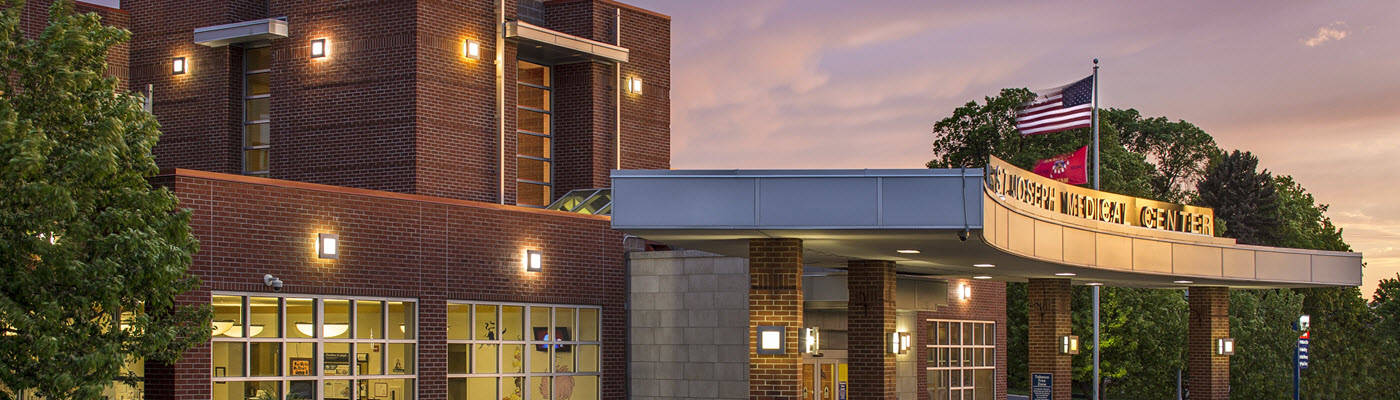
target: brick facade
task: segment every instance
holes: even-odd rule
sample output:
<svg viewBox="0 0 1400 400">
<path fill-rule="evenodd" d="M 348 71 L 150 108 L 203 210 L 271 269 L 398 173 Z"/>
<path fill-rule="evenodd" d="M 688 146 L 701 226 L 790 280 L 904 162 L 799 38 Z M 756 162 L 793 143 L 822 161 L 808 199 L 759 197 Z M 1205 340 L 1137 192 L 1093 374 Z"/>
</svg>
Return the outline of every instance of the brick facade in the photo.
<svg viewBox="0 0 1400 400">
<path fill-rule="evenodd" d="M 1027 286 L 1028 337 L 1029 369 L 1031 374 L 1044 373 L 1052 373 L 1053 399 L 1069 399 L 1071 394 L 1071 355 L 1059 354 L 1061 336 L 1071 335 L 1071 281 L 1067 279 L 1041 279 L 1031 278 Z"/>
<path fill-rule="evenodd" d="M 48 25 L 50 7 L 53 0 L 29 0 L 24 3 L 24 8 L 21 12 L 20 28 L 25 38 L 36 39 Z M 112 46 L 107 56 L 107 75 L 117 78 L 118 89 L 123 91 L 131 89 L 128 83 L 129 73 L 129 58 L 131 46 L 131 41 Z M 130 16 L 127 11 L 83 2 L 74 2 L 73 12 L 78 13 L 96 13 L 100 18 L 102 24 L 113 27 L 129 29 L 130 23 Z M 145 88 L 135 88 L 143 92 Z"/>
<path fill-rule="evenodd" d="M 602 398 L 625 397 L 625 283 L 622 234 L 611 230 L 608 218 L 465 201 L 178 169 L 156 179 L 158 184 L 170 188 L 192 212 L 191 229 L 201 244 L 190 271 L 202 279 L 200 288 L 179 297 L 186 304 L 208 304 L 211 291 L 271 292 L 262 282 L 263 274 L 272 273 L 285 282 L 282 294 L 374 296 L 414 298 L 419 300 L 418 399 L 446 399 L 447 354 L 445 312 L 448 299 L 602 306 Z M 176 365 L 147 367 L 149 399 L 209 399 L 210 350 L 207 344 L 188 351 Z M 341 257 L 334 261 L 317 259 L 314 242 L 317 233 L 338 233 Z M 526 273 L 521 266 L 521 252 L 527 248 L 544 250 L 544 272 Z"/>
<path fill-rule="evenodd" d="M 918 311 L 916 344 L 915 348 L 917 365 L 918 398 L 927 398 L 929 384 L 926 370 L 930 358 L 929 351 L 925 346 L 932 343 L 935 332 L 928 328 L 927 319 L 990 321 L 996 322 L 995 342 L 996 356 L 995 388 L 994 399 L 1005 399 L 1007 392 L 1007 368 L 1022 368 L 1023 366 L 1007 366 L 1006 307 L 1006 291 L 1004 282 L 963 279 L 950 279 L 947 283 L 949 287 L 947 305 L 938 306 L 934 311 Z M 969 300 L 958 300 L 955 290 L 961 283 L 971 286 L 972 296 Z"/>
<path fill-rule="evenodd" d="M 751 399 L 794 399 L 800 396 L 802 387 L 801 376 L 802 359 L 799 350 L 800 330 L 803 326 L 802 256 L 803 250 L 801 239 L 749 239 L 749 262 L 750 284 L 748 307 L 749 311 L 749 391 Z M 774 325 L 784 327 L 784 353 L 775 355 L 761 355 L 757 353 L 758 345 L 757 326 Z"/>
<path fill-rule="evenodd" d="M 895 332 L 896 318 L 896 288 L 894 262 L 879 260 L 853 260 L 848 262 L 848 354 L 850 394 L 850 399 L 886 399 L 895 397 L 896 384 L 895 354 L 890 352 L 890 333 Z"/>
<path fill-rule="evenodd" d="M 1229 326 L 1229 293 L 1227 287 L 1191 287 L 1189 291 L 1188 301 L 1189 313 L 1187 346 L 1188 354 L 1187 366 L 1188 374 L 1187 386 L 1191 399 L 1230 399 L 1230 360 L 1228 356 L 1216 355 L 1216 339 L 1230 337 Z"/>
<path fill-rule="evenodd" d="M 208 47 L 192 43 L 194 28 L 272 17 L 286 17 L 290 37 L 269 41 L 272 49 L 269 172 L 271 178 L 471 200 L 516 204 L 516 42 L 503 40 L 502 98 L 498 99 L 495 57 L 500 32 L 493 0 L 451 1 L 447 0 L 314 2 L 283 0 L 133 1 L 125 9 L 132 15 L 131 85 L 140 89 L 151 83 L 155 90 L 155 112 L 165 135 L 154 150 L 160 167 L 242 173 L 242 46 Z M 575 188 L 608 187 L 609 170 L 616 168 L 618 118 L 620 123 L 623 168 L 669 168 L 669 17 L 607 0 L 557 0 L 543 3 L 549 28 L 607 43 L 615 43 L 616 17 L 621 9 L 622 45 L 630 49 L 630 61 L 621 66 L 621 76 L 640 76 L 646 84 L 645 94 L 617 96 L 616 66 L 589 62 L 556 66 L 555 127 L 558 135 L 554 148 L 555 198 Z M 309 59 L 309 41 L 325 37 L 331 44 L 329 57 Z M 470 39 L 481 43 L 481 60 L 469 60 L 461 55 L 462 41 Z M 171 57 L 186 57 L 190 72 L 176 76 L 170 73 Z M 516 19 L 516 1 L 504 1 L 506 20 Z"/>
</svg>

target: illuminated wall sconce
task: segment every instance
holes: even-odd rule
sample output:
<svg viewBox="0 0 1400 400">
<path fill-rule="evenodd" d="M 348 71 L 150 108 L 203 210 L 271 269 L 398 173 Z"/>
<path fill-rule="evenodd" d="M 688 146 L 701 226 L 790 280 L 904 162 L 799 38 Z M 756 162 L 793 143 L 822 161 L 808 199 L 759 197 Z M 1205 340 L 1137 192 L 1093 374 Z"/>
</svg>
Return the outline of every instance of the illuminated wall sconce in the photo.
<svg viewBox="0 0 1400 400">
<path fill-rule="evenodd" d="M 1217 355 L 1226 356 L 1230 356 L 1235 353 L 1235 349 L 1234 342 L 1233 338 L 1221 338 L 1217 340 Z"/>
<path fill-rule="evenodd" d="M 474 40 L 465 40 L 463 43 L 462 52 L 464 57 L 473 60 L 479 60 L 481 56 L 481 48 L 480 43 Z"/>
<path fill-rule="evenodd" d="M 317 249 L 318 257 L 322 259 L 338 259 L 338 234 L 320 233 L 317 240 Z"/>
<path fill-rule="evenodd" d="M 630 77 L 626 79 L 626 87 L 628 94 L 641 95 L 643 91 L 643 83 L 640 77 Z"/>
<path fill-rule="evenodd" d="M 1068 336 L 1062 336 L 1061 339 L 1060 354 L 1075 355 L 1079 354 L 1079 338 L 1076 336 L 1070 335 Z"/>
<path fill-rule="evenodd" d="M 319 58 L 326 57 L 329 53 L 329 43 L 327 39 L 323 38 L 319 39 L 315 39 L 310 42 L 310 58 Z"/>
<path fill-rule="evenodd" d="M 784 326 L 756 326 L 758 339 L 757 354 L 784 354 L 785 351 Z"/>
<path fill-rule="evenodd" d="M 905 354 L 912 344 L 910 334 L 907 332 L 892 332 L 889 336 L 889 350 L 891 354 Z"/>
<path fill-rule="evenodd" d="M 820 329 L 817 327 L 806 327 L 803 331 L 802 353 L 809 353 L 807 354 L 818 353 L 820 350 Z"/>
<path fill-rule="evenodd" d="M 531 272 L 538 272 L 542 271 L 542 251 L 538 250 L 526 250 L 522 262 L 526 271 Z"/>
<path fill-rule="evenodd" d="M 186 59 L 183 57 L 176 57 L 172 59 L 172 75 L 178 75 L 185 74 L 187 70 Z"/>
<path fill-rule="evenodd" d="M 971 297 L 971 288 L 968 284 L 964 283 L 960 283 L 957 289 L 957 296 L 960 301 L 968 301 Z"/>
</svg>

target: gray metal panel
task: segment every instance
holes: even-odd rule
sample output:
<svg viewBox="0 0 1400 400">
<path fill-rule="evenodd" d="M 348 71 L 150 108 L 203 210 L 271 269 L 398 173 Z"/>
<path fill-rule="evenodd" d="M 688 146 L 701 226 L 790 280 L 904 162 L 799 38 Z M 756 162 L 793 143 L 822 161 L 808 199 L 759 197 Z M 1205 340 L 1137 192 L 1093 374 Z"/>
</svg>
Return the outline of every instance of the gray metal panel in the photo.
<svg viewBox="0 0 1400 400">
<path fill-rule="evenodd" d="M 965 196 L 960 196 L 959 177 L 891 177 L 883 179 L 882 196 L 883 226 L 961 226 L 965 223 L 980 225 L 980 218 L 964 218 L 960 211 L 974 205 L 979 196 L 969 199 Z"/>
<path fill-rule="evenodd" d="M 763 226 L 877 226 L 876 178 L 764 178 L 759 180 L 759 224 Z"/>
<path fill-rule="evenodd" d="M 706 179 L 662 178 L 619 179 L 614 179 L 614 202 L 612 220 L 613 226 L 646 227 L 714 227 L 753 226 L 755 222 L 754 180 L 747 178 L 710 178 Z"/>
<path fill-rule="evenodd" d="M 277 39 L 288 37 L 288 27 L 286 21 L 275 18 L 268 18 L 206 27 L 196 28 L 193 34 L 195 43 L 210 47 L 218 47 L 233 44 Z"/>
</svg>

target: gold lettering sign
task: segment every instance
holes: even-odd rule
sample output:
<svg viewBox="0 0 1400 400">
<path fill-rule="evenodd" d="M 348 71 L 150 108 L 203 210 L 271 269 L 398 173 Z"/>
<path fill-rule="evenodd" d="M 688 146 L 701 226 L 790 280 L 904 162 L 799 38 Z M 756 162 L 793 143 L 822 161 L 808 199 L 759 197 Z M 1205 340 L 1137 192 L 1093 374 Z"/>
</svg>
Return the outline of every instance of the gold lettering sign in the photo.
<svg viewBox="0 0 1400 400">
<path fill-rule="evenodd" d="M 1087 220 L 1212 236 L 1214 224 L 1212 209 L 1200 207 L 1168 203 L 1082 188 L 1053 180 L 1016 167 L 992 156 L 985 173 L 984 182 L 986 189 L 995 195 L 1037 208 Z"/>
</svg>

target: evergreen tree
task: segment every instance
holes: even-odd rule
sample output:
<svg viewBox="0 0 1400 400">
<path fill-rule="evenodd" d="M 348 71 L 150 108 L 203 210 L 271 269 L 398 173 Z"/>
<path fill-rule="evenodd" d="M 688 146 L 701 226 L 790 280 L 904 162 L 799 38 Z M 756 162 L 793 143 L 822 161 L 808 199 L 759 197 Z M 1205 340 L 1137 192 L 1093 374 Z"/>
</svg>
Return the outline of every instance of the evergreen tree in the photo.
<svg viewBox="0 0 1400 400">
<path fill-rule="evenodd" d="M 1233 237 L 1243 244 L 1266 245 L 1274 243 L 1281 225 L 1278 212 L 1278 197 L 1274 182 L 1268 171 L 1257 172 L 1258 159 L 1250 153 L 1237 150 L 1212 161 L 1206 175 L 1196 187 L 1201 204 L 1214 209 L 1215 218 L 1224 221 L 1227 235 Z"/>
<path fill-rule="evenodd" d="M 186 271 L 197 245 L 188 227 L 189 213 L 177 207 L 176 198 L 166 189 L 153 189 L 146 179 L 158 172 L 150 152 L 159 134 L 154 117 L 142 109 L 142 98 L 117 91 L 117 80 L 103 75 L 108 48 L 129 38 L 130 32 L 101 25 L 96 14 L 74 15 L 70 0 L 53 3 L 49 25 L 37 40 L 24 39 L 20 30 L 21 3 L 11 0 L 0 14 L 0 77 L 0 121 L 0 200 L 0 366 L 0 399 L 28 392 L 47 399 L 94 399 L 115 380 L 135 379 L 122 373 L 123 365 L 144 359 L 173 360 L 185 350 L 208 339 L 210 327 L 207 308 L 176 306 L 174 297 L 198 285 Z"/>
</svg>

